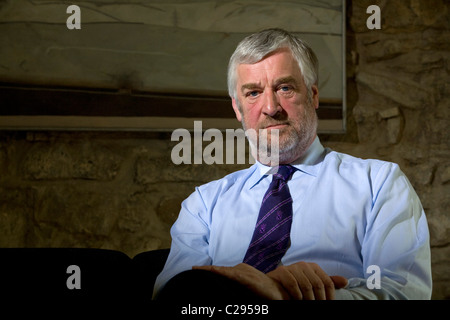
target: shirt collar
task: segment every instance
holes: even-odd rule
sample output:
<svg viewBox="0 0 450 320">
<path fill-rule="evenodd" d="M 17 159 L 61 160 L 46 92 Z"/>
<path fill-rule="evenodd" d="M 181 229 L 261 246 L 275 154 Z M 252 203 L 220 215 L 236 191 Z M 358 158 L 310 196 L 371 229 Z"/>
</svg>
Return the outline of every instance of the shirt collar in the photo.
<svg viewBox="0 0 450 320">
<path fill-rule="evenodd" d="M 296 160 L 290 164 L 296 168 L 296 169 L 312 176 L 317 177 L 320 168 L 320 164 L 324 157 L 324 148 L 321 143 L 317 135 L 315 139 L 302 157 Z M 257 161 L 255 165 L 257 167 L 253 175 L 253 180 L 250 184 L 250 189 L 261 181 L 265 177 L 274 173 L 276 169 L 276 167 L 267 166 Z"/>
</svg>

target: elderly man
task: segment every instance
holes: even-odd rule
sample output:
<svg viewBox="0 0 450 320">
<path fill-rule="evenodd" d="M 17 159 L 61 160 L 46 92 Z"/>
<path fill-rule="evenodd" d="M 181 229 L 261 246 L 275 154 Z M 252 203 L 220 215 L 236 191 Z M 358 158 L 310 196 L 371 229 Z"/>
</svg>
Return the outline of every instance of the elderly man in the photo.
<svg viewBox="0 0 450 320">
<path fill-rule="evenodd" d="M 377 160 L 364 160 L 323 148 L 317 136 L 317 121 L 316 110 L 319 106 L 318 73 L 318 60 L 308 45 L 290 33 L 279 29 L 270 29 L 251 35 L 240 42 L 230 60 L 228 74 L 228 87 L 234 111 L 243 128 L 266 132 L 269 140 L 278 138 L 279 165 L 274 166 L 254 150 L 257 162 L 252 166 L 201 186 L 184 201 L 178 218 L 171 230 L 172 244 L 168 260 L 155 285 L 155 296 L 184 298 L 205 297 L 257 297 L 265 299 L 429 299 L 431 295 L 431 278 L 429 236 L 426 219 L 421 203 L 409 182 L 396 164 Z"/>
</svg>

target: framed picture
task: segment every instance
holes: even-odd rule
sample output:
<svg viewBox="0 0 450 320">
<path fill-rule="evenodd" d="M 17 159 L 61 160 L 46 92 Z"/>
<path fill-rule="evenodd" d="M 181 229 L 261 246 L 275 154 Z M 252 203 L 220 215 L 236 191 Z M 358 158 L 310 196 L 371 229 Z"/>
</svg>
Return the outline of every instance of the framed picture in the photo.
<svg viewBox="0 0 450 320">
<path fill-rule="evenodd" d="M 194 120 L 202 120 L 205 128 L 240 128 L 241 124 L 235 119 L 226 85 L 226 73 L 228 61 L 238 42 L 247 35 L 266 28 L 279 27 L 297 34 L 309 43 L 318 56 L 320 64 L 319 79 L 320 107 L 318 111 L 320 132 L 344 132 L 345 126 L 345 0 L 312 1 L 219 1 L 193 0 L 167 2 L 159 0 L 124 2 L 90 0 L 77 2 L 75 7 L 64 1 L 35 1 L 17 0 L 8 2 L 0 7 L 0 52 L 1 59 L 0 76 L 0 129 L 27 130 L 145 130 L 171 131 L 176 128 L 192 129 Z"/>
</svg>

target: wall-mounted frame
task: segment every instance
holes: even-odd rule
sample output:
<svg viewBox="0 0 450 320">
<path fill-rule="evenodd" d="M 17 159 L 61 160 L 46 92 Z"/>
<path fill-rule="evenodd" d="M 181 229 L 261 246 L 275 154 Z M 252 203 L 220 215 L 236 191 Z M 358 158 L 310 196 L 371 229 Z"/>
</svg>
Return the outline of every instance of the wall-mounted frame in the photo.
<svg viewBox="0 0 450 320">
<path fill-rule="evenodd" d="M 235 118 L 226 90 L 226 70 L 229 57 L 240 40 L 247 35 L 264 28 L 280 27 L 298 34 L 313 47 L 320 61 L 319 82 L 320 97 L 319 132 L 343 132 L 345 128 L 345 0 L 305 1 L 213 1 L 199 0 L 168 2 L 159 0 L 123 2 L 89 0 L 77 2 L 81 10 L 81 30 L 69 30 L 66 25 L 68 3 L 64 1 L 35 1 L 17 0 L 8 2 L 0 8 L 0 41 L 4 44 L 0 48 L 0 129 L 15 130 L 149 130 L 168 131 L 178 128 L 193 128 L 193 120 L 203 120 L 204 128 L 240 128 L 240 124 Z"/>
</svg>

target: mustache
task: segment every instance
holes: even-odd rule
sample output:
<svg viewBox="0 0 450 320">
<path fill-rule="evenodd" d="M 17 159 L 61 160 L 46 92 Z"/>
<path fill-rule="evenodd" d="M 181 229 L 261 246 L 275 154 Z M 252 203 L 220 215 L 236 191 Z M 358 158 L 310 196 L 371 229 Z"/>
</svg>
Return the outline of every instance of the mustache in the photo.
<svg viewBox="0 0 450 320">
<path fill-rule="evenodd" d="M 282 125 L 291 125 L 291 122 L 286 118 L 282 119 L 278 119 L 271 117 L 272 118 L 267 118 L 258 125 L 258 129 L 265 129 L 271 126 Z"/>
</svg>

